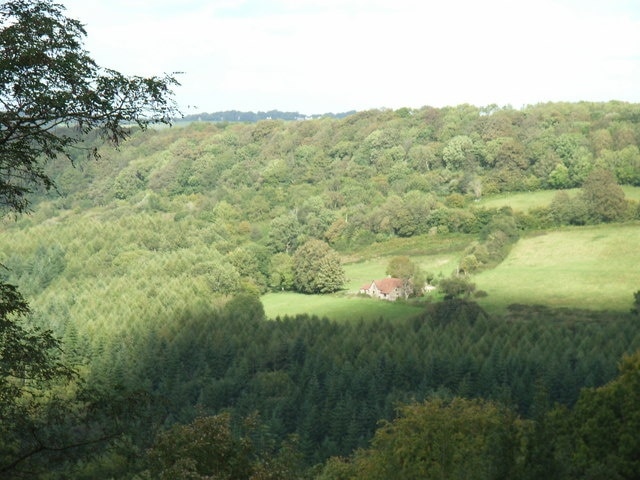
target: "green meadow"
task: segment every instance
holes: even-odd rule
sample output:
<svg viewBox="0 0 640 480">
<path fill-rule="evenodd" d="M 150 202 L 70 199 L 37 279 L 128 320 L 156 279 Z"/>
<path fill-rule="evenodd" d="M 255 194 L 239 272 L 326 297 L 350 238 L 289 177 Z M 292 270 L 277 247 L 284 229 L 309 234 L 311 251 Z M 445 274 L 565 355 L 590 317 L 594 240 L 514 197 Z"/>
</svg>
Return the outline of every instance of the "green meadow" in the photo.
<svg viewBox="0 0 640 480">
<path fill-rule="evenodd" d="M 478 289 L 486 291 L 488 295 L 479 302 L 489 310 L 503 310 L 511 303 L 542 304 L 549 306 L 601 310 L 626 311 L 631 308 L 633 294 L 640 286 L 640 223 L 619 225 L 602 225 L 590 227 L 567 228 L 521 239 L 513 248 L 509 256 L 497 268 L 483 272 L 473 277 Z"/>
<path fill-rule="evenodd" d="M 505 206 L 509 206 L 515 211 L 519 211 L 526 212 L 533 208 L 548 206 L 558 191 L 559 190 L 539 190 L 541 191 L 507 193 L 496 195 L 487 196 L 475 204 L 478 206 L 489 208 L 499 208 Z M 628 200 L 640 201 L 640 187 L 630 186 L 621 186 Z M 581 189 L 569 189 L 565 192 L 572 196 L 578 193 Z"/>
<path fill-rule="evenodd" d="M 626 198 L 629 200 L 633 200 L 639 202 L 640 202 L 640 187 L 638 186 L 632 186 L 625 185 L 621 186 L 622 189 L 625 193 Z"/>
<path fill-rule="evenodd" d="M 338 321 L 346 321 L 363 319 L 368 320 L 380 318 L 393 319 L 405 318 L 414 315 L 420 311 L 420 307 L 402 302 L 390 302 L 366 298 L 355 295 L 343 295 L 339 294 L 325 295 L 309 295 L 287 292 L 281 293 L 269 293 L 261 297 L 267 318 L 273 319 L 277 317 L 292 316 L 300 314 L 306 314 L 329 318 Z"/>
<path fill-rule="evenodd" d="M 477 300 L 488 311 L 503 312 L 512 303 L 535 304 L 559 307 L 600 310 L 625 311 L 631 308 L 632 296 L 640 287 L 640 223 L 568 228 L 542 233 L 523 238 L 514 246 L 509 256 L 497 268 L 481 272 L 471 278 L 478 288 L 489 295 Z M 392 256 L 378 256 L 345 264 L 347 280 L 344 291 L 333 295 L 306 295 L 291 293 L 270 293 L 261 297 L 268 318 L 308 313 L 341 321 L 364 318 L 399 318 L 409 316 L 419 311 L 420 307 L 401 302 L 393 303 L 356 296 L 360 287 L 371 280 L 384 277 L 387 265 Z M 399 241 L 395 254 L 408 254 L 423 270 L 447 277 L 454 270 L 462 251 L 462 241 L 458 241 L 452 251 L 430 254 L 411 255 L 411 251 L 423 253 L 428 249 L 419 250 L 413 241 L 403 250 Z M 428 242 L 428 237 L 424 237 L 422 242 Z"/>
<path fill-rule="evenodd" d="M 387 266 L 392 256 L 385 256 L 345 265 L 345 271 L 347 278 L 346 288 L 349 293 L 357 293 L 361 286 L 376 279 L 385 278 Z M 454 252 L 430 255 L 423 255 L 413 256 L 409 255 L 412 261 L 416 264 L 425 272 L 431 272 L 438 276 L 448 276 L 455 270 L 460 256 L 460 252 Z"/>
<path fill-rule="evenodd" d="M 436 236 L 423 235 L 418 237 L 406 238 L 398 238 L 374 244 L 358 252 L 348 255 L 344 265 L 346 280 L 345 289 L 341 292 L 331 295 L 307 295 L 288 292 L 265 294 L 261 298 L 268 319 L 280 316 L 302 314 L 311 314 L 340 321 L 360 318 L 369 319 L 382 317 L 391 319 L 411 316 L 420 311 L 420 307 L 403 302 L 389 302 L 366 298 L 358 295 L 359 288 L 375 279 L 385 278 L 389 260 L 395 256 L 406 255 L 424 271 L 433 273 L 438 276 L 449 276 L 455 269 L 463 249 L 472 241 L 474 237 L 462 235 Z"/>
<path fill-rule="evenodd" d="M 515 211 L 521 211 L 526 212 L 533 208 L 548 206 L 558 191 L 559 190 L 541 190 L 539 191 L 506 193 L 488 196 L 481 199 L 475 205 L 487 208 L 500 208 L 505 206 L 509 206 Z M 569 189 L 565 191 L 571 196 L 580 190 L 578 189 Z"/>
</svg>

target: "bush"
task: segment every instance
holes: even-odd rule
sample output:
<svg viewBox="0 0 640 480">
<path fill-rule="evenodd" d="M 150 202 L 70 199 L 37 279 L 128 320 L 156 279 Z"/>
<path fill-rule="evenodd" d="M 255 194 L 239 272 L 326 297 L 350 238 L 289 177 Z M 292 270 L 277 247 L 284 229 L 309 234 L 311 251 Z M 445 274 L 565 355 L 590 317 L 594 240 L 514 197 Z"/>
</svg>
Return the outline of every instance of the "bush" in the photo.
<svg viewBox="0 0 640 480">
<path fill-rule="evenodd" d="M 450 276 L 452 277 L 441 279 L 438 285 L 440 290 L 443 292 L 445 300 L 449 300 L 460 297 L 469 297 L 475 290 L 476 286 L 466 278 L 461 276 Z"/>
</svg>

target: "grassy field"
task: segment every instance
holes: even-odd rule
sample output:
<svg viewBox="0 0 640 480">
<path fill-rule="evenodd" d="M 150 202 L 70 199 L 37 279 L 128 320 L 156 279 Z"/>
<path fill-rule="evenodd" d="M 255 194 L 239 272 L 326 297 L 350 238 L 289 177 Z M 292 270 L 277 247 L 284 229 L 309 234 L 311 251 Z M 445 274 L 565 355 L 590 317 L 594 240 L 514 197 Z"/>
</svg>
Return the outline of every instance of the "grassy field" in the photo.
<svg viewBox="0 0 640 480">
<path fill-rule="evenodd" d="M 501 194 L 489 196 L 482 199 L 475 205 L 490 208 L 499 208 L 505 206 L 509 206 L 516 211 L 521 211 L 526 212 L 532 208 L 548 206 L 557 192 L 557 190 L 539 190 L 541 191 Z M 625 193 L 627 199 L 631 200 L 640 201 L 640 187 L 626 186 L 621 187 Z M 581 189 L 570 189 L 565 191 L 571 196 L 578 193 Z"/>
<path fill-rule="evenodd" d="M 346 288 L 350 293 L 356 293 L 362 285 L 376 279 L 385 278 L 388 264 L 392 256 L 382 256 L 376 258 L 354 263 L 347 264 L 344 266 L 347 279 Z M 437 275 L 448 276 L 454 271 L 461 255 L 460 251 L 430 255 L 410 256 L 411 260 L 421 268 L 425 272 L 431 272 Z"/>
<path fill-rule="evenodd" d="M 631 200 L 640 201 L 640 187 L 628 186 L 623 186 L 622 188 L 625 193 L 627 199 Z"/>
<path fill-rule="evenodd" d="M 488 196 L 481 199 L 475 205 L 488 208 L 499 208 L 505 206 L 510 206 L 513 210 L 526 212 L 530 209 L 549 205 L 553 198 L 557 192 L 556 190 L 539 190 L 541 191 L 499 194 Z M 571 196 L 580 190 L 578 189 L 570 189 L 565 191 Z"/>
<path fill-rule="evenodd" d="M 382 317 L 391 319 L 411 316 L 420 311 L 420 307 L 413 306 L 400 302 L 394 303 L 357 296 L 360 287 L 375 279 L 385 278 L 389 260 L 396 255 L 407 255 L 424 271 L 449 276 L 457 264 L 462 250 L 474 239 L 470 236 L 452 235 L 450 236 L 425 236 L 402 239 L 398 238 L 371 246 L 358 253 L 350 255 L 344 266 L 347 280 L 344 291 L 333 295 L 306 295 L 291 293 L 270 293 L 261 298 L 267 317 L 272 318 L 279 316 L 301 314 L 307 313 L 326 317 L 340 321 L 363 318 L 370 319 Z"/>
<path fill-rule="evenodd" d="M 394 256 L 403 255 L 414 257 L 440 254 L 461 251 L 477 238 L 474 235 L 462 234 L 434 235 L 427 234 L 405 238 L 394 238 L 381 242 L 377 242 L 358 251 L 343 255 L 343 260 L 346 264 L 383 257 L 390 258 Z"/>
<path fill-rule="evenodd" d="M 474 277 L 477 288 L 485 291 L 490 295 L 480 301 L 489 310 L 502 310 L 511 303 L 542 304 L 559 307 L 587 308 L 585 309 L 627 311 L 631 306 L 633 293 L 640 288 L 640 224 L 604 225 L 590 227 L 570 228 L 522 239 L 516 244 L 507 259 L 495 269 L 484 272 Z"/>
<path fill-rule="evenodd" d="M 395 303 L 349 295 L 340 294 L 326 295 L 308 295 L 286 292 L 281 293 L 271 293 L 264 295 L 261 299 L 264 306 L 267 318 L 274 319 L 278 316 L 282 317 L 286 315 L 291 316 L 298 314 L 307 314 L 325 317 L 338 321 L 345 321 L 362 319 L 376 319 L 382 317 L 389 319 L 406 318 L 420 312 L 421 308 L 399 302 Z"/>
<path fill-rule="evenodd" d="M 640 289 L 640 223 L 633 224 L 567 228 L 521 239 L 514 247 L 507 259 L 494 269 L 483 272 L 473 277 L 478 289 L 486 291 L 489 295 L 478 300 L 487 311 L 502 312 L 512 303 L 537 304 L 560 307 L 601 310 L 627 311 L 631 308 L 633 293 Z M 346 290 L 335 295 L 304 295 L 292 293 L 275 293 L 264 295 L 262 299 L 268 318 L 305 313 L 328 317 L 340 321 L 363 318 L 403 318 L 415 314 L 420 308 L 402 303 L 392 303 L 355 296 L 359 287 L 374 279 L 383 277 L 390 257 L 382 255 L 344 265 L 347 278 Z M 425 270 L 448 277 L 459 260 L 461 249 L 427 255 L 408 255 Z M 394 254 L 411 253 L 410 249 L 402 250 L 399 245 Z"/>
</svg>

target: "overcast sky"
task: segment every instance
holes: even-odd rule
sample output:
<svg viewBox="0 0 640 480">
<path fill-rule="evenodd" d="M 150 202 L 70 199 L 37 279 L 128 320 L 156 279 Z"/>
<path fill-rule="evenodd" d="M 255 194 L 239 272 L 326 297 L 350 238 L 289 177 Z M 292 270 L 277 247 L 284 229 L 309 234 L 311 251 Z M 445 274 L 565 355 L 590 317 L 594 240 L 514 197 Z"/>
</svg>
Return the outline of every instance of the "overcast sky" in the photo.
<svg viewBox="0 0 640 480">
<path fill-rule="evenodd" d="M 184 114 L 225 110 L 264 111 L 273 109 L 311 114 L 366 109 L 456 105 L 466 103 L 482 106 L 491 104 L 520 106 L 549 101 L 600 101 L 617 100 L 640 102 L 640 0 L 181 0 L 57 0 L 67 7 L 67 15 L 84 22 L 88 34 L 85 45 L 99 64 L 129 74 L 147 75 L 183 71 L 176 95 Z"/>
</svg>

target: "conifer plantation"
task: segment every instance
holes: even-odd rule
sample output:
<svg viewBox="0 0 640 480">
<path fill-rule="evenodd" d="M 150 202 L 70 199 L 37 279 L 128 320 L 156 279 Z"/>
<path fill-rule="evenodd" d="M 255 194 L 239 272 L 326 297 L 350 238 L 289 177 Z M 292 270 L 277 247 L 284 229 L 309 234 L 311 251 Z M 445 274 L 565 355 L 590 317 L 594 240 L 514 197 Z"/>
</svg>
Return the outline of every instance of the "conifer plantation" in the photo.
<svg viewBox="0 0 640 480">
<path fill-rule="evenodd" d="M 172 100 L 173 77 L 127 77 L 99 67 L 81 50 L 82 28 L 50 1 L 11 1 L 1 5 L 0 145 L 0 477 L 55 479 L 447 479 L 634 478 L 640 470 L 640 255 L 640 105 L 621 102 L 545 103 L 516 109 L 497 105 L 365 111 L 310 119 L 231 122 L 179 120 Z M 401 279 L 407 294 L 393 303 L 359 294 L 359 287 L 391 274 Z M 9 49 L 18 34 L 30 40 L 24 49 Z M 45 84 L 30 81 L 45 71 L 53 75 Z M 296 313 L 279 315 L 278 299 Z"/>
</svg>

